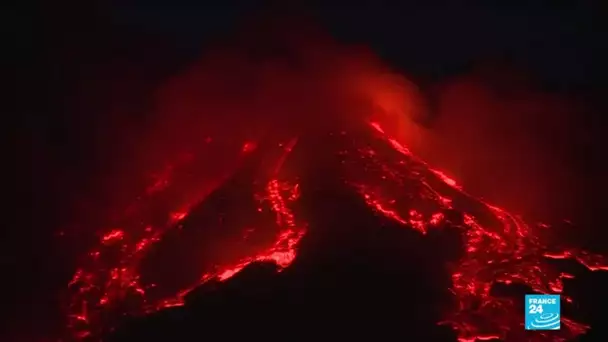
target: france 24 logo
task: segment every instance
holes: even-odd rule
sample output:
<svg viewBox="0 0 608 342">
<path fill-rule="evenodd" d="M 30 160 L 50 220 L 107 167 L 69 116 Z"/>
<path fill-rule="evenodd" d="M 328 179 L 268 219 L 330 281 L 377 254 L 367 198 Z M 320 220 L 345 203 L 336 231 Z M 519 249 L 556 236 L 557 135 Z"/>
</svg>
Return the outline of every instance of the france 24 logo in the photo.
<svg viewBox="0 0 608 342">
<path fill-rule="evenodd" d="M 559 330 L 561 326 L 560 307 L 560 295 L 525 295 L 525 330 Z"/>
</svg>

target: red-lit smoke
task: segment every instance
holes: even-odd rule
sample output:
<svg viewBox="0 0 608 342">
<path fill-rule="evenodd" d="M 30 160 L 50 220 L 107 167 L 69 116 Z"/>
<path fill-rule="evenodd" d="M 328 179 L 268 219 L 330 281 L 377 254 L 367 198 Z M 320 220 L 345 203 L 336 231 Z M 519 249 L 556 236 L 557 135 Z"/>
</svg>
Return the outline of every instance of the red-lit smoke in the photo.
<svg viewBox="0 0 608 342">
<path fill-rule="evenodd" d="M 594 147 L 601 140 L 584 119 L 589 115 L 591 105 L 575 95 L 544 90 L 539 81 L 512 67 L 496 65 L 492 67 L 480 67 L 467 74 L 448 78 L 435 85 L 429 92 L 433 97 L 433 119 L 429 129 L 414 128 L 415 134 L 406 131 L 398 135 L 413 150 L 430 163 L 445 170 L 458 179 L 473 193 L 484 197 L 527 216 L 555 220 L 581 217 L 593 210 L 585 210 L 581 203 L 597 197 L 593 193 L 603 192 L 607 184 L 600 172 L 590 172 L 589 169 L 600 170 L 603 166 L 589 161 L 597 154 Z"/>
</svg>

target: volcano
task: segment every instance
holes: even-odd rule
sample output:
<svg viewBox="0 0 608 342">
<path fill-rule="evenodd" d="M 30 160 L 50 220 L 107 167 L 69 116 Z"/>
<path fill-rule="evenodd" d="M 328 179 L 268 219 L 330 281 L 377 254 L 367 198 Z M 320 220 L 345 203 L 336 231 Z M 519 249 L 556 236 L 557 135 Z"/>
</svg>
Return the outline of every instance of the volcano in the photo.
<svg viewBox="0 0 608 342">
<path fill-rule="evenodd" d="M 553 229 L 545 224 L 528 224 L 517 216 L 467 193 L 456 181 L 428 165 L 387 132 L 380 123 L 361 120 L 355 124 L 336 121 L 330 124 L 278 130 L 258 141 L 240 142 L 237 170 L 211 184 L 199 176 L 209 161 L 196 155 L 181 156 L 145 190 L 141 197 L 125 210 L 122 218 L 100 235 L 99 245 L 86 256 L 69 285 L 67 339 L 119 341 L 229 339 L 245 336 L 274 340 L 365 336 L 376 339 L 399 338 L 418 341 L 439 340 L 567 341 L 585 335 L 597 321 L 584 304 L 585 281 L 598 288 L 608 269 L 605 258 L 562 243 Z M 523 330 L 523 295 L 529 293 L 562 294 L 562 330 L 545 332 Z"/>
</svg>

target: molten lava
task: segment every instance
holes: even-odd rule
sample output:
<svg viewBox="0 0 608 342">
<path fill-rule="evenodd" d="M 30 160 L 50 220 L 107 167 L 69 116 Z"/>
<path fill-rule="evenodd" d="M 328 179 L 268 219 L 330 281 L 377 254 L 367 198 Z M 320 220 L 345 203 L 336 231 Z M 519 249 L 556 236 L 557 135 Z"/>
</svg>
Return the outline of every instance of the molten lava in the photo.
<svg viewBox="0 0 608 342">
<path fill-rule="evenodd" d="M 522 309 L 513 300 L 494 295 L 491 290 L 495 284 L 520 283 L 539 293 L 562 293 L 563 280 L 576 276 L 556 269 L 549 261 L 564 258 L 573 259 L 590 270 L 607 270 L 605 258 L 572 248 L 555 248 L 555 243 L 544 243 L 551 238 L 545 226 L 528 224 L 517 216 L 472 196 L 444 173 L 432 168 L 413 154 L 395 138 L 388 135 L 379 122 L 364 125 L 365 134 L 344 129 L 332 133 L 349 142 L 346 149 L 332 152 L 340 161 L 345 182 L 366 202 L 370 209 L 407 229 L 426 234 L 431 230 L 441 230 L 448 225 L 457 227 L 464 238 L 464 254 L 450 266 L 452 283 L 451 291 L 458 304 L 454 311 L 446 313 L 444 321 L 437 324 L 449 324 L 458 332 L 460 341 L 486 340 L 493 338 L 512 340 L 566 340 L 584 333 L 589 327 L 568 318 L 561 319 L 565 326 L 556 334 L 539 333 L 524 338 Z M 298 136 L 273 145 L 281 153 L 270 153 L 260 163 L 247 164 L 264 146 L 259 142 L 245 141 L 242 148 L 242 168 L 253 174 L 253 192 L 243 191 L 254 210 L 252 216 L 243 214 L 240 227 L 233 227 L 242 239 L 251 239 L 258 231 L 255 246 L 243 250 L 256 249 L 251 255 L 207 255 L 211 262 L 199 267 L 198 281 L 184 284 L 170 296 L 158 289 L 164 286 L 147 280 L 141 274 L 141 266 L 151 251 L 173 232 L 202 229 L 186 222 L 197 207 L 215 193 L 206 183 L 199 192 L 192 183 L 189 193 L 175 203 L 168 204 L 164 194 L 172 191 L 178 169 L 190 167 L 188 163 L 170 167 L 153 182 L 133 205 L 126 209 L 124 217 L 99 237 L 99 246 L 89 253 L 69 284 L 69 329 L 72 336 L 80 338 L 96 338 L 115 327 L 123 315 L 141 315 L 171 306 L 182 305 L 184 296 L 192 289 L 211 280 L 226 281 L 254 261 L 273 261 L 281 268 L 289 267 L 296 257 L 296 246 L 308 229 L 303 217 L 297 217 L 293 209 L 299 198 L 298 171 L 286 168 L 291 151 L 298 147 Z M 228 249 L 239 249 L 240 243 L 227 238 Z M 562 296 L 566 306 L 572 304 L 572 298 Z M 273 220 L 258 219 L 255 215 L 266 218 L 272 216 Z"/>
</svg>

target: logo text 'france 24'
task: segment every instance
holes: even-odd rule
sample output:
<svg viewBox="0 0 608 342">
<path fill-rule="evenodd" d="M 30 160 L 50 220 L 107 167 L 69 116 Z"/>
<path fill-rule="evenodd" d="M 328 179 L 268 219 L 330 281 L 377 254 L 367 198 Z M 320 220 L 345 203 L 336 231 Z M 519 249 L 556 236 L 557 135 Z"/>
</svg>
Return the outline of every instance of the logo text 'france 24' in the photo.
<svg viewBox="0 0 608 342">
<path fill-rule="evenodd" d="M 559 330 L 561 325 L 560 308 L 560 295 L 525 295 L 525 330 Z"/>
</svg>

